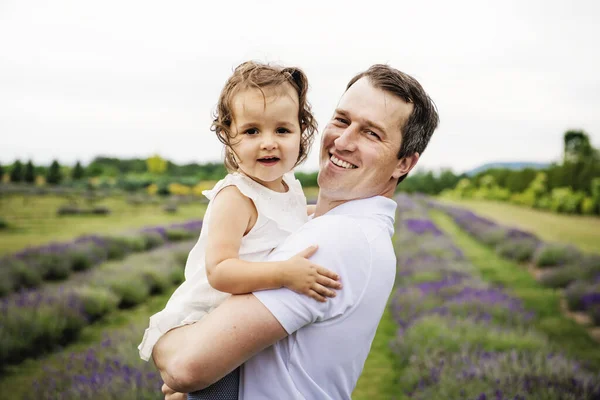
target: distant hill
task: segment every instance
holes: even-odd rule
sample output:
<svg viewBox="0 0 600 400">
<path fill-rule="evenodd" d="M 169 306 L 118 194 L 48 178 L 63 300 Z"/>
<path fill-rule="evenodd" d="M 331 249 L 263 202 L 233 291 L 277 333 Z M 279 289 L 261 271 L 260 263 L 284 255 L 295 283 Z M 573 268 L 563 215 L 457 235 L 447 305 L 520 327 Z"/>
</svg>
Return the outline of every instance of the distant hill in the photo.
<svg viewBox="0 0 600 400">
<path fill-rule="evenodd" d="M 496 169 L 501 168 L 514 170 L 518 170 L 526 168 L 543 169 L 549 167 L 550 163 L 524 162 L 495 162 L 491 163 L 487 163 L 471 170 L 465 172 L 466 175 L 471 176 L 477 175 L 479 173 L 491 169 Z"/>
</svg>

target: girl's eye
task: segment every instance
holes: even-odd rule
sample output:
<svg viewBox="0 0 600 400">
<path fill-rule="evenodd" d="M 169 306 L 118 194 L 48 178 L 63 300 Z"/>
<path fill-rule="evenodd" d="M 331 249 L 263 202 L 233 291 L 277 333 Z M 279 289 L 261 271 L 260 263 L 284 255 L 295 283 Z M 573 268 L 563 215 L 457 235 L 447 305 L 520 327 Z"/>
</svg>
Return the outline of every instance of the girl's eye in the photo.
<svg viewBox="0 0 600 400">
<path fill-rule="evenodd" d="M 251 129 L 247 129 L 244 133 L 250 135 L 254 135 L 258 133 L 258 130 L 255 128 L 249 128 Z"/>
<path fill-rule="evenodd" d="M 289 130 L 285 128 L 279 128 L 275 131 L 279 134 L 283 134 L 290 133 L 290 130 Z"/>
</svg>

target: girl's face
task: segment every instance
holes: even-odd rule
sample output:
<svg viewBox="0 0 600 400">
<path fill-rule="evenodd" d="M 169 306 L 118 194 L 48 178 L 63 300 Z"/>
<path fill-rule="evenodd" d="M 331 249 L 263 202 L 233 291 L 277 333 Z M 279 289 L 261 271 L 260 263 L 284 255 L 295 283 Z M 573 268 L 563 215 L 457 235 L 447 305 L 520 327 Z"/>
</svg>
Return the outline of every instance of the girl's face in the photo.
<svg viewBox="0 0 600 400">
<path fill-rule="evenodd" d="M 289 83 L 276 87 L 261 88 L 264 93 L 257 89 L 248 89 L 240 92 L 235 95 L 232 102 L 232 109 L 233 119 L 231 127 L 233 148 L 239 168 L 243 173 L 264 186 L 272 190 L 281 192 L 286 190 L 282 182 L 282 176 L 294 167 L 298 159 L 300 148 L 301 130 L 298 119 L 299 111 L 299 101 L 298 94 Z"/>
</svg>

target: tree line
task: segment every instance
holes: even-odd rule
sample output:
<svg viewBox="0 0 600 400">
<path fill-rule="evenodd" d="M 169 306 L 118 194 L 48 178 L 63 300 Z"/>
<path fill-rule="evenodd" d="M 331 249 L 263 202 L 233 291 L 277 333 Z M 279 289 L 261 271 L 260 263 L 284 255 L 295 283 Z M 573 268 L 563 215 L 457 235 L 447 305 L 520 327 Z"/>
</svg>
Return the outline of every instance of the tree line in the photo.
<svg viewBox="0 0 600 400">
<path fill-rule="evenodd" d="M 592 146 L 588 134 L 580 130 L 568 130 L 563 136 L 563 159 L 543 169 L 526 168 L 518 170 L 503 168 L 488 169 L 470 177 L 465 174 L 457 175 L 448 170 L 436 175 L 431 172 L 421 172 L 408 177 L 405 182 L 399 185 L 399 190 L 460 198 L 467 198 L 506 201 L 535 208 L 551 210 L 557 212 L 583 214 L 600 214 L 600 151 Z"/>
</svg>

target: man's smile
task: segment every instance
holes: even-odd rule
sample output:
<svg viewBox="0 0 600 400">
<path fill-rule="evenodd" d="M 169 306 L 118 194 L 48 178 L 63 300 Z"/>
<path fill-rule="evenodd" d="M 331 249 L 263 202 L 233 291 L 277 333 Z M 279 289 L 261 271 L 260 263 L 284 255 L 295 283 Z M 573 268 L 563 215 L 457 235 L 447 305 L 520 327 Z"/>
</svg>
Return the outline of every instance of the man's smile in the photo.
<svg viewBox="0 0 600 400">
<path fill-rule="evenodd" d="M 341 159 L 333 154 L 330 154 L 330 161 L 335 165 L 342 168 L 347 169 L 353 169 L 357 168 L 357 166 L 346 161 Z"/>
</svg>

